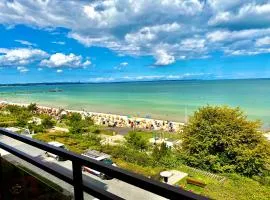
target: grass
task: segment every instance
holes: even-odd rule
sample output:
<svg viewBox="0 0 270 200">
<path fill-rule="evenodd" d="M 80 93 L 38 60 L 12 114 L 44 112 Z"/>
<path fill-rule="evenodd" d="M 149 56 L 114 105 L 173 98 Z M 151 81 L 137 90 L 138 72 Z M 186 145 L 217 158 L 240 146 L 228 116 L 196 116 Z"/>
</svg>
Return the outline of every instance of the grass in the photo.
<svg viewBox="0 0 270 200">
<path fill-rule="evenodd" d="M 112 136 L 117 134 L 118 133 L 112 130 L 106 129 L 105 127 L 96 125 L 93 125 L 88 127 L 88 131 L 92 133 L 99 134 L 107 135 Z"/>
<path fill-rule="evenodd" d="M 259 182 L 252 179 L 235 174 L 223 174 L 226 178 L 225 182 L 220 182 L 201 173 L 192 171 L 186 166 L 182 166 L 180 171 L 186 172 L 193 178 L 202 181 L 207 184 L 204 188 L 198 186 L 192 185 L 187 183 L 185 178 L 179 181 L 176 185 L 181 187 L 186 190 L 194 192 L 201 195 L 209 197 L 213 199 L 224 200 L 247 200 L 245 199 L 254 200 L 265 200 L 270 199 L 270 186 L 260 184 Z"/>
<path fill-rule="evenodd" d="M 4 114 L 1 112 L 0 113 L 0 126 L 4 127 L 15 126 L 17 122 L 16 117 L 10 115 Z"/>
<path fill-rule="evenodd" d="M 252 179 L 238 175 L 234 174 L 227 175 L 228 179 L 223 183 L 213 183 L 207 186 L 203 192 L 200 194 L 207 196 L 209 196 L 214 199 L 235 200 L 233 199 L 244 200 L 248 199 L 251 200 L 269 200 L 270 198 L 270 187 L 268 186 L 263 185 L 256 181 Z"/>
<path fill-rule="evenodd" d="M 142 137 L 147 140 L 148 140 L 156 136 L 157 137 L 162 138 L 160 137 L 165 138 L 166 138 L 174 140 L 177 140 L 181 138 L 181 135 L 178 133 L 173 133 L 157 131 L 147 131 L 139 130 L 135 130 L 136 134 Z M 132 132 L 131 130 L 130 132 Z"/>
<path fill-rule="evenodd" d="M 159 167 L 145 167 L 135 164 L 124 161 L 121 159 L 113 159 L 113 160 L 119 167 L 127 170 L 136 173 L 143 175 L 147 177 L 151 177 L 155 179 L 159 179 L 159 173 L 164 170 L 163 168 Z"/>
<path fill-rule="evenodd" d="M 98 137 L 94 134 L 85 135 L 81 135 L 71 134 L 63 132 L 55 132 L 53 133 L 42 133 L 36 134 L 33 138 L 46 142 L 55 141 L 57 141 L 64 144 L 67 148 L 69 150 L 79 154 L 83 153 L 85 151 L 90 148 L 99 150 L 100 145 L 98 142 Z"/>
</svg>

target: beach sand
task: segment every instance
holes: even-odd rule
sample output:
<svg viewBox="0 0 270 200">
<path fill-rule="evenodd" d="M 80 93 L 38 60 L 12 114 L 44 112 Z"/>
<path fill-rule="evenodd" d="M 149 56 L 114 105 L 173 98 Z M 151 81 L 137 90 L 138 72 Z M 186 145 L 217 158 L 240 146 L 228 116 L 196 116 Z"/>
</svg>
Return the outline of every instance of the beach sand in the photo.
<svg viewBox="0 0 270 200">
<path fill-rule="evenodd" d="M 72 113 L 79 113 L 84 117 L 91 117 L 94 121 L 95 124 L 99 125 L 103 125 L 111 127 L 123 127 L 143 129 L 154 130 L 161 130 L 165 131 L 176 132 L 181 131 L 183 127 L 185 124 L 181 122 L 177 122 L 157 119 L 144 118 L 138 117 L 131 117 L 122 115 L 112 114 L 106 113 L 92 112 L 81 110 L 71 110 L 59 108 L 55 108 L 51 107 L 37 105 L 38 109 L 42 112 L 52 115 L 56 117 L 59 115 L 62 115 Z M 27 107 L 27 106 L 31 104 L 23 103 L 10 102 L 4 101 L 0 101 L 0 105 L 15 105 Z"/>
</svg>

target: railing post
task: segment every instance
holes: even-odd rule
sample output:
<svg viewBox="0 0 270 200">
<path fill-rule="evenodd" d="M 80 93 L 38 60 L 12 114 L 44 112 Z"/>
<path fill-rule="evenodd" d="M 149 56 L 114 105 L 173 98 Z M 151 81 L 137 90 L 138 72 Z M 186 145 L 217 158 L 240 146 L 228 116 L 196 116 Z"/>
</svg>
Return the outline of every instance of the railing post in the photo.
<svg viewBox="0 0 270 200">
<path fill-rule="evenodd" d="M 82 171 L 81 167 L 83 167 L 75 161 L 72 161 L 73 171 L 73 180 L 74 192 L 74 196 L 75 200 L 83 200 L 83 194 L 82 177 Z"/>
<path fill-rule="evenodd" d="M 3 198 L 4 198 L 3 195 L 3 165 L 2 167 L 3 163 L 1 153 L 0 154 L 0 199 Z"/>
</svg>

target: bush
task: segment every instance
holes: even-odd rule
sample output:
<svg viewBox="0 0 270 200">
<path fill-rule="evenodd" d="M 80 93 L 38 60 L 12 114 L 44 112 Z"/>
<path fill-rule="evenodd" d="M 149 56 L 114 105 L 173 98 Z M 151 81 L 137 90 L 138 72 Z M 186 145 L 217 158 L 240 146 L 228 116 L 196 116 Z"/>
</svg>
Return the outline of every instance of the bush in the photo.
<svg viewBox="0 0 270 200">
<path fill-rule="evenodd" d="M 69 129 L 70 133 L 75 134 L 81 134 L 87 132 L 89 130 L 89 126 L 93 125 L 93 122 L 91 118 L 87 117 L 87 118 L 83 120 L 81 114 L 77 113 L 73 113 L 68 117 L 68 121 Z"/>
<path fill-rule="evenodd" d="M 113 159 L 116 164 L 120 167 L 133 172 L 136 173 L 149 177 L 156 180 L 160 180 L 160 172 L 163 171 L 164 171 L 164 169 L 160 167 L 148 167 L 142 166 L 132 163 L 127 162 L 120 159 Z"/>
<path fill-rule="evenodd" d="M 36 104 L 37 103 L 32 103 L 28 105 L 27 110 L 33 113 L 35 113 L 36 112 L 38 108 Z"/>
<path fill-rule="evenodd" d="M 28 121 L 29 119 L 30 121 L 31 115 L 29 113 L 22 111 L 21 113 L 17 115 L 17 121 L 16 125 L 20 127 L 25 127 L 27 125 Z"/>
<path fill-rule="evenodd" d="M 33 131 L 35 133 L 43 133 L 45 130 L 43 126 L 42 125 L 28 124 L 28 128 L 30 131 L 31 133 Z"/>
<path fill-rule="evenodd" d="M 52 128 L 56 123 L 51 116 L 47 115 L 42 119 L 41 125 L 42 123 L 42 126 L 46 129 Z"/>
<path fill-rule="evenodd" d="M 82 121 L 82 118 L 81 114 L 77 113 L 72 113 L 70 114 L 72 115 L 68 116 L 68 121 L 69 119 L 68 125 L 72 126 L 72 125 L 77 123 L 81 121 Z"/>
<path fill-rule="evenodd" d="M 270 186 L 270 176 L 253 176 L 252 178 L 257 181 L 263 185 Z"/>
<path fill-rule="evenodd" d="M 148 141 L 146 139 L 139 135 L 135 132 L 131 131 L 133 132 L 129 132 L 129 134 L 125 137 L 126 139 L 126 145 L 142 151 L 147 149 L 148 145 L 147 146 Z"/>
<path fill-rule="evenodd" d="M 153 158 L 158 161 L 159 160 L 163 157 L 170 156 L 171 154 L 171 149 L 169 149 L 166 145 L 166 143 L 162 142 L 160 145 L 156 144 L 153 149 L 152 154 Z"/>
<path fill-rule="evenodd" d="M 86 117 L 85 120 L 85 122 L 87 126 L 91 126 L 94 125 L 94 122 L 92 118 L 90 117 Z"/>
<path fill-rule="evenodd" d="M 147 154 L 146 152 L 142 152 L 132 148 L 128 148 L 128 147 L 122 145 L 120 146 L 115 146 L 106 145 L 102 146 L 102 151 L 109 154 L 114 158 L 116 158 L 121 159 L 127 162 L 134 163 L 143 166 L 153 166 L 153 161 L 152 157 Z"/>
<path fill-rule="evenodd" d="M 19 114 L 23 111 L 25 111 L 25 108 L 17 105 L 7 105 L 6 107 L 6 111 L 7 110 L 12 114 Z"/>
</svg>

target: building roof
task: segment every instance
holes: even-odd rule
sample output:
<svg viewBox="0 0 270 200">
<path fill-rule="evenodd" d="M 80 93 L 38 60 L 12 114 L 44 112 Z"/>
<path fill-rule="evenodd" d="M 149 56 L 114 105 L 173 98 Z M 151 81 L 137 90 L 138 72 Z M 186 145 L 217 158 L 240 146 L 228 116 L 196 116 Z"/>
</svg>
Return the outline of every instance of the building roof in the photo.
<svg viewBox="0 0 270 200">
<path fill-rule="evenodd" d="M 48 144 L 58 147 L 64 146 L 65 145 L 61 143 L 56 141 L 51 141 L 53 142 L 48 142 Z"/>
<path fill-rule="evenodd" d="M 81 155 L 94 159 L 99 161 L 107 158 L 110 158 L 110 155 L 94 150 L 89 150 Z"/>
</svg>

